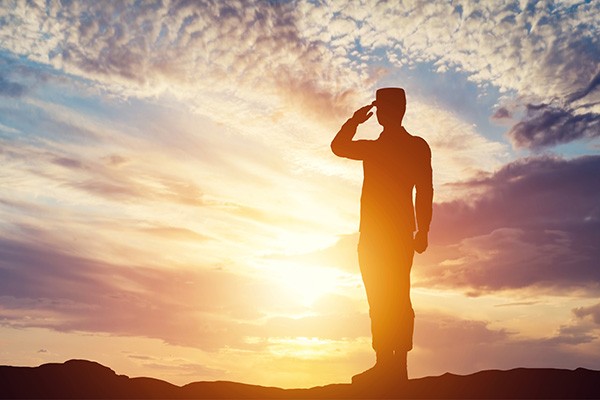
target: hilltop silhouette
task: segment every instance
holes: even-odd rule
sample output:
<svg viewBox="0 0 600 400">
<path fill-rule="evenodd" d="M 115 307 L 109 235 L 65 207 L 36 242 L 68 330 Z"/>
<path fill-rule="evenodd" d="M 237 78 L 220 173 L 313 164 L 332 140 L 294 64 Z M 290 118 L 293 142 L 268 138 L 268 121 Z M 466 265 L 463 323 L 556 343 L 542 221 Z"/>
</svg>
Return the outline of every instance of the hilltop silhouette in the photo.
<svg viewBox="0 0 600 400">
<path fill-rule="evenodd" d="M 465 398 L 492 399 L 535 399 L 539 398 L 552 399 L 566 398 L 577 399 L 600 398 L 600 371 L 579 368 L 575 370 L 553 369 L 535 369 L 519 368 L 507 371 L 491 370 L 464 376 L 450 374 L 409 380 L 402 388 L 392 390 L 376 389 L 350 384 L 335 384 L 305 389 L 285 389 L 223 381 L 191 383 L 183 386 L 177 386 L 161 380 L 143 377 L 131 378 L 116 373 L 112 369 L 95 362 L 84 360 L 70 360 L 61 364 L 55 363 L 32 367 L 0 366 L 0 398 L 28 399 L 77 398 L 151 399 L 156 398 L 172 399 L 193 398 L 204 399 L 208 398 L 217 399 L 231 398 L 244 399 L 303 399 L 380 398 L 451 399 Z"/>
</svg>

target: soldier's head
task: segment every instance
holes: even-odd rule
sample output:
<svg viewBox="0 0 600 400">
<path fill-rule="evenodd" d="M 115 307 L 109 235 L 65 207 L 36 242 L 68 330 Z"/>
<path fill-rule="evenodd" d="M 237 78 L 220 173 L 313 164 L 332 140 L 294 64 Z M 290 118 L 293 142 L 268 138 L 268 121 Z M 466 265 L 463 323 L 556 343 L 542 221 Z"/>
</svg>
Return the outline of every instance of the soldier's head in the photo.
<svg viewBox="0 0 600 400">
<path fill-rule="evenodd" d="M 376 113 L 379 124 L 384 127 L 401 126 L 406 109 L 406 97 L 404 89 L 400 88 L 391 87 L 387 88 L 381 88 L 376 91 L 376 99 L 374 103 L 377 109 Z"/>
</svg>

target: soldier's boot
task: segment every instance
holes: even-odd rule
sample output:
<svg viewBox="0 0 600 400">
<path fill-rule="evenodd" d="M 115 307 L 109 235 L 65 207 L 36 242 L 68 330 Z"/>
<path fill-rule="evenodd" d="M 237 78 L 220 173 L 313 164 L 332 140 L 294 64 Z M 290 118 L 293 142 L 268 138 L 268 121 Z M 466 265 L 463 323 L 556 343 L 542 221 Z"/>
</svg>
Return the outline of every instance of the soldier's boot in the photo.
<svg viewBox="0 0 600 400">
<path fill-rule="evenodd" d="M 371 386 L 373 385 L 380 386 L 388 383 L 390 375 L 394 368 L 394 357 L 392 351 L 387 352 L 379 351 L 376 353 L 377 357 L 376 364 L 369 369 L 352 377 L 352 384 L 359 385 Z"/>
<path fill-rule="evenodd" d="M 404 383 L 408 382 L 407 361 L 407 351 L 395 351 L 393 358 L 396 381 L 400 384 L 404 384 Z"/>
</svg>

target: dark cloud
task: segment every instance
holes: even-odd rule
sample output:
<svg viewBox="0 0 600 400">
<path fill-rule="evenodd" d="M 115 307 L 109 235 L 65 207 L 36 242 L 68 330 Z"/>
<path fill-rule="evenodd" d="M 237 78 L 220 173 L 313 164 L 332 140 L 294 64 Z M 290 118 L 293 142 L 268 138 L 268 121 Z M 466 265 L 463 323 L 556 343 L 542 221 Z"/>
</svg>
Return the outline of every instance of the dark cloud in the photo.
<svg viewBox="0 0 600 400">
<path fill-rule="evenodd" d="M 564 325 L 560 326 L 555 337 L 546 340 L 549 342 L 557 344 L 577 345 L 590 343 L 596 341 L 598 337 L 589 326 L 576 324 L 572 325 Z"/>
<path fill-rule="evenodd" d="M 516 147 L 525 148 L 539 149 L 573 141 L 579 139 L 588 138 L 592 138 L 600 136 L 600 114 L 594 113 L 576 113 L 572 110 L 552 106 L 546 104 L 536 105 L 528 104 L 525 118 L 520 122 L 513 126 L 507 134 Z"/>
<path fill-rule="evenodd" d="M 455 243 L 464 238 L 506 227 L 515 228 L 561 229 L 566 228 L 589 232 L 600 220 L 600 176 L 597 172 L 600 168 L 600 156 L 584 156 L 570 160 L 554 157 L 540 157 L 523 159 L 508 164 L 495 173 L 486 177 L 465 182 L 455 185 L 465 189 L 465 200 L 435 204 L 435 217 L 433 221 L 432 240 L 441 243 Z M 469 191 L 482 191 L 480 196 L 472 196 Z"/>
<path fill-rule="evenodd" d="M 569 102 L 573 102 L 581 99 L 585 97 L 594 91 L 600 84 L 600 72 L 598 72 L 588 85 L 584 88 L 582 89 L 577 91 L 569 96 L 568 100 Z"/>
<path fill-rule="evenodd" d="M 600 256 L 600 187 L 600 156 L 587 156 L 570 160 L 548 157 L 525 159 L 507 165 L 496 173 L 484 178 L 462 183 L 468 200 L 435 204 L 431 235 L 431 251 L 417 258 L 417 262 L 425 267 L 415 269 L 416 285 L 462 287 L 474 296 L 496 290 L 534 287 L 551 289 L 561 294 L 578 288 L 596 292 L 600 286 L 600 270 L 596 267 Z M 478 196 L 469 195 L 469 190 L 484 192 Z"/>
<path fill-rule="evenodd" d="M 492 119 L 494 119 L 498 120 L 511 118 L 512 115 L 510 111 L 505 107 L 500 107 L 500 108 L 496 110 L 494 114 L 492 115 Z"/>
<path fill-rule="evenodd" d="M 0 76 L 0 96 L 12 97 L 15 98 L 22 97 L 27 92 L 27 88 L 23 85 L 19 83 L 10 81 L 6 79 L 2 76 Z"/>
<path fill-rule="evenodd" d="M 593 306 L 577 308 L 573 310 L 573 313 L 579 318 L 591 317 L 595 324 L 600 325 L 600 303 Z"/>
<path fill-rule="evenodd" d="M 556 294 L 572 293 L 575 288 L 597 291 L 600 280 L 600 273 L 595 267 L 596 250 L 589 250 L 584 254 L 579 254 L 577 245 L 574 241 L 574 236 L 571 232 L 512 229 L 498 229 L 488 234 L 462 240 L 456 247 L 456 255 L 448 261 L 426 267 L 417 274 L 418 280 L 417 285 L 426 287 L 439 286 L 462 287 L 473 297 L 504 289 L 518 289 L 536 287 L 547 289 Z"/>
<path fill-rule="evenodd" d="M 510 129 L 508 136 L 516 147 L 537 150 L 581 139 L 588 139 L 600 136 L 600 115 L 596 112 L 584 112 L 583 110 L 598 104 L 598 94 L 597 90 L 600 83 L 600 74 L 597 67 L 600 60 L 600 53 L 597 41 L 581 33 L 591 28 L 583 24 L 578 26 L 573 35 L 566 40 L 554 42 L 543 61 L 548 75 L 553 77 L 555 84 L 548 88 L 553 95 L 540 96 L 551 104 L 525 104 L 525 115 L 522 120 Z"/>
</svg>

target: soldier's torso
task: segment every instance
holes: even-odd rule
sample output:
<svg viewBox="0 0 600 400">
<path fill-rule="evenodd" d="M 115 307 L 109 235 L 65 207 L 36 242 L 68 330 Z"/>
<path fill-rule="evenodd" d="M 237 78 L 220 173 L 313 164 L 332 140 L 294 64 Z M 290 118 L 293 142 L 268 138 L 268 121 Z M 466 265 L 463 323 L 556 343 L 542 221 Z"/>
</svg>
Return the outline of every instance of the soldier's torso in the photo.
<svg viewBox="0 0 600 400">
<path fill-rule="evenodd" d="M 364 178 L 361 199 L 361 233 L 375 232 L 393 235 L 415 230 L 415 221 L 413 201 L 413 189 L 418 179 L 418 175 L 422 169 L 423 159 L 422 139 L 408 134 L 397 135 L 384 132 L 373 144 L 369 153 L 363 160 Z"/>
</svg>

